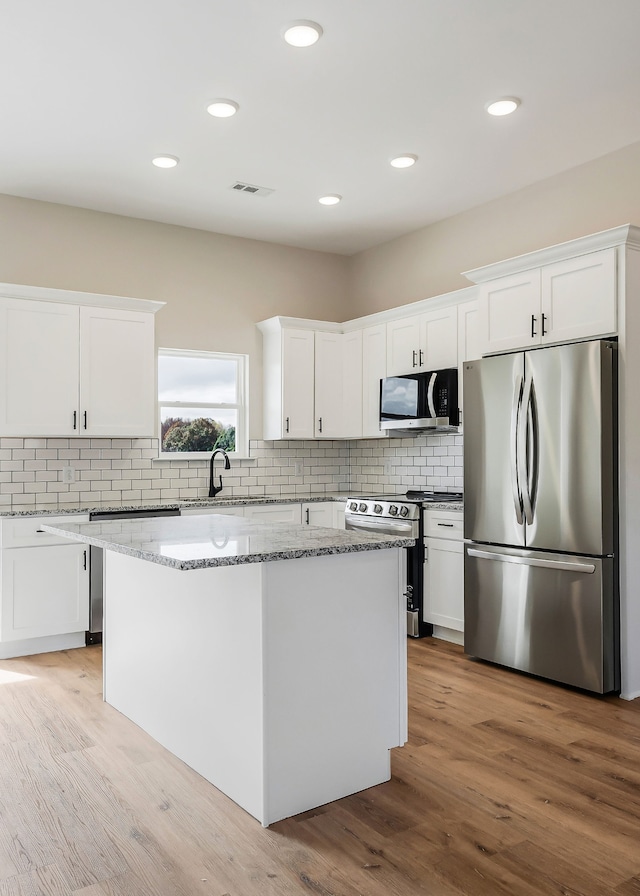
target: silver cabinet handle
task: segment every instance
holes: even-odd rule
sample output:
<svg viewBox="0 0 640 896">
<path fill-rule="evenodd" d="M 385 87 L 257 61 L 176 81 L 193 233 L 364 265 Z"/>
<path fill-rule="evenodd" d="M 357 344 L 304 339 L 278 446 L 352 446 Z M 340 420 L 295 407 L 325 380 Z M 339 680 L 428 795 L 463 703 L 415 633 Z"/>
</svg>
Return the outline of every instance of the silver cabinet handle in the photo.
<svg viewBox="0 0 640 896">
<path fill-rule="evenodd" d="M 542 336 L 543 336 L 547 335 L 548 331 L 545 327 L 545 325 L 547 320 L 547 316 L 543 312 L 542 317 Z"/>
<path fill-rule="evenodd" d="M 580 562 L 557 561 L 540 559 L 480 550 L 473 548 L 467 548 L 467 556 L 494 561 L 510 563 L 518 565 L 545 568 L 562 571 L 567 571 L 588 574 L 593 574 L 596 568 L 595 564 Z"/>
<path fill-rule="evenodd" d="M 413 359 L 412 365 L 414 369 L 417 365 L 417 353 L 415 349 L 412 353 Z"/>
<path fill-rule="evenodd" d="M 319 431 L 321 434 L 323 430 L 322 419 L 324 418 L 320 417 L 319 418 Z"/>
<path fill-rule="evenodd" d="M 423 358 L 424 354 L 423 350 L 419 350 L 419 366 L 422 366 L 423 364 Z"/>
</svg>

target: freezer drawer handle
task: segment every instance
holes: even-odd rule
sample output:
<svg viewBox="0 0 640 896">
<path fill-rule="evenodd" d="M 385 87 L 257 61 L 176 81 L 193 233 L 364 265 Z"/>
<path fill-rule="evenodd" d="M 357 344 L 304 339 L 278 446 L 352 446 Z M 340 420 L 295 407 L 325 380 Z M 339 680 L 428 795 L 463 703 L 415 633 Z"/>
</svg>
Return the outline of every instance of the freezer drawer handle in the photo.
<svg viewBox="0 0 640 896">
<path fill-rule="evenodd" d="M 590 563 L 576 562 L 556 561 L 523 557 L 468 548 L 467 551 L 468 556 L 483 559 L 501 562 L 506 562 L 526 566 L 531 566 L 578 573 L 590 574 L 594 574 L 596 569 L 595 565 Z"/>
</svg>

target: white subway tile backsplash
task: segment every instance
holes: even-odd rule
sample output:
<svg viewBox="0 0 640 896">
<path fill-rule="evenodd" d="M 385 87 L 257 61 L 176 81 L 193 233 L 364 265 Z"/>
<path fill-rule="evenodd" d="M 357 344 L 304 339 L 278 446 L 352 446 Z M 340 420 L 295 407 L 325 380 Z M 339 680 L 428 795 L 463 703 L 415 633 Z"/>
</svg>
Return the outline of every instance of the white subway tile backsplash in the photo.
<svg viewBox="0 0 640 896">
<path fill-rule="evenodd" d="M 181 459 L 159 461 L 157 439 L 34 439 L 0 438 L 0 507 L 16 509 L 97 501 L 169 500 L 207 496 L 209 477 L 209 460 L 188 461 Z M 250 458 L 232 462 L 232 469 L 226 473 L 216 467 L 216 475 L 222 474 L 225 492 L 229 496 L 263 495 L 272 497 L 356 491 L 402 491 L 408 488 L 462 488 L 462 435 L 434 435 L 389 440 L 273 442 L 251 441 Z M 74 467 L 74 482 L 62 482 L 62 469 L 69 466 Z M 296 476 L 296 466 L 301 460 L 303 469 Z"/>
</svg>

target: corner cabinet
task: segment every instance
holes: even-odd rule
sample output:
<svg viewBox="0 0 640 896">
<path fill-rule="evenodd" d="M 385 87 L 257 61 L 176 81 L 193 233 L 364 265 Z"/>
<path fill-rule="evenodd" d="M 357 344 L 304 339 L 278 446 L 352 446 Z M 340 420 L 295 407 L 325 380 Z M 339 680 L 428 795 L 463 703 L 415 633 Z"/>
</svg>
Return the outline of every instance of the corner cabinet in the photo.
<svg viewBox="0 0 640 896">
<path fill-rule="evenodd" d="M 360 331 L 342 333 L 340 325 L 277 317 L 258 323 L 263 337 L 263 436 L 264 440 L 297 439 L 334 439 L 357 438 L 362 435 L 362 340 Z"/>
<path fill-rule="evenodd" d="M 0 286 L 0 435 L 21 437 L 126 436 L 153 436 L 155 432 L 155 360 L 154 315 L 160 303 L 76 294 L 63 291 Z M 123 307 L 104 307 L 98 303 L 112 299 L 117 303 L 145 308 L 141 311 Z M 28 293 L 30 298 L 7 296 L 7 291 Z M 74 300 L 79 296 L 93 303 L 84 305 Z"/>
<path fill-rule="evenodd" d="M 479 290 L 479 316 L 483 354 L 487 354 L 615 334 L 617 326 L 616 311 L 616 248 L 607 248 L 481 282 Z M 472 279 L 488 269 L 468 273 Z"/>
</svg>

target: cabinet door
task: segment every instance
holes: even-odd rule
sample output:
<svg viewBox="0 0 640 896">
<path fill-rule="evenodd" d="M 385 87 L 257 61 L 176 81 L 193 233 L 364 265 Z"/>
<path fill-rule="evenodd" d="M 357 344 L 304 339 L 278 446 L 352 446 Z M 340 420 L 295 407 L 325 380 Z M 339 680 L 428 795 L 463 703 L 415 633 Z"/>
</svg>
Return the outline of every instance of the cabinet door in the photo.
<svg viewBox="0 0 640 896">
<path fill-rule="evenodd" d="M 457 329 L 457 309 L 454 305 L 425 313 L 421 316 L 420 329 L 420 343 L 419 364 L 421 370 L 435 370 L 456 367 L 458 362 Z"/>
<path fill-rule="evenodd" d="M 63 546 L 31 547 L 7 549 L 2 551 L 0 630 L 0 641 L 19 640 L 85 631 L 88 627 L 89 615 L 89 593 L 88 546 L 71 544 Z"/>
<path fill-rule="evenodd" d="M 253 506 L 245 506 L 244 515 L 249 519 L 266 522 L 282 522 L 298 524 L 302 522 L 301 503 L 288 503 L 286 504 L 277 504 Z"/>
<path fill-rule="evenodd" d="M 542 267 L 542 311 L 544 315 L 543 343 L 564 341 L 615 334 L 616 330 L 616 252 L 615 247 Z"/>
<path fill-rule="evenodd" d="M 481 350 L 479 332 L 479 313 L 477 301 L 462 303 L 457 309 L 458 319 L 458 402 L 460 410 L 460 427 L 464 426 L 464 417 L 463 408 L 464 404 L 463 383 L 463 365 L 465 361 L 479 359 L 481 355 Z"/>
<path fill-rule="evenodd" d="M 154 323 L 153 314 L 95 307 L 81 307 L 80 312 L 80 400 L 81 434 L 112 437 L 125 436 L 153 436 L 155 432 L 155 364 Z"/>
<path fill-rule="evenodd" d="M 334 528 L 334 502 L 328 502 L 320 502 L 302 503 L 301 508 L 302 514 L 301 518 L 304 525 L 309 525 Z"/>
<path fill-rule="evenodd" d="M 285 329 L 282 333 L 282 384 L 283 406 L 282 436 L 294 439 L 314 438 L 314 332 L 310 330 Z"/>
<path fill-rule="evenodd" d="M 464 544 L 459 541 L 450 541 L 442 539 L 428 538 L 426 542 L 425 580 L 424 587 L 424 621 L 430 623 L 458 631 L 464 631 Z"/>
<path fill-rule="evenodd" d="M 541 273 L 539 269 L 505 277 L 480 285 L 479 296 L 480 333 L 482 354 L 501 352 L 516 348 L 526 348 L 540 344 L 542 324 L 541 315 Z"/>
<path fill-rule="evenodd" d="M 343 396 L 346 386 L 343 373 L 343 334 L 317 331 L 315 337 L 315 437 L 324 438 L 340 438 L 343 434 Z"/>
<path fill-rule="evenodd" d="M 360 329 L 343 335 L 343 378 L 341 390 L 343 400 L 342 413 L 342 424 L 340 437 L 350 439 L 361 438 L 363 434 L 363 334 Z"/>
<path fill-rule="evenodd" d="M 68 436 L 74 434 L 74 423 L 78 427 L 79 325 L 79 306 L 54 303 L 2 298 L 0 304 L 0 436 Z"/>
<path fill-rule="evenodd" d="M 421 316 L 416 316 L 392 321 L 387 324 L 387 376 L 410 373 L 418 369 L 419 365 L 420 335 Z"/>
<path fill-rule="evenodd" d="M 386 376 L 387 364 L 386 359 L 387 341 L 387 328 L 385 324 L 365 328 L 362 332 L 363 406 L 363 429 L 362 434 L 364 438 L 387 437 L 387 431 L 382 431 L 380 427 L 379 414 L 380 398 L 380 380 Z"/>
</svg>

